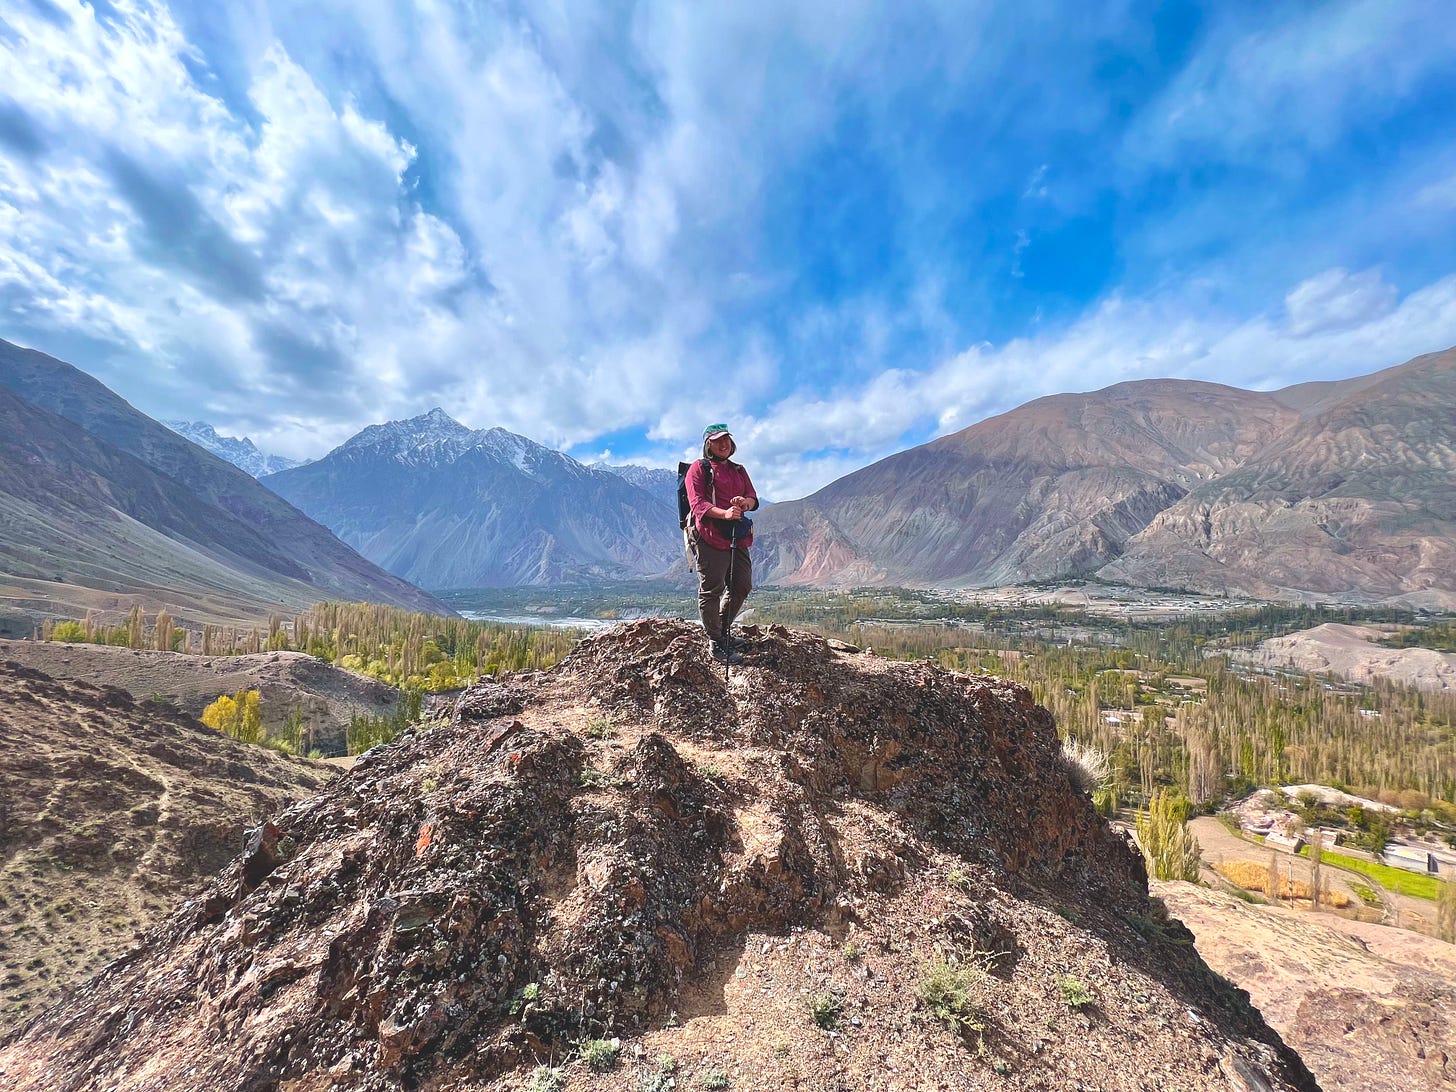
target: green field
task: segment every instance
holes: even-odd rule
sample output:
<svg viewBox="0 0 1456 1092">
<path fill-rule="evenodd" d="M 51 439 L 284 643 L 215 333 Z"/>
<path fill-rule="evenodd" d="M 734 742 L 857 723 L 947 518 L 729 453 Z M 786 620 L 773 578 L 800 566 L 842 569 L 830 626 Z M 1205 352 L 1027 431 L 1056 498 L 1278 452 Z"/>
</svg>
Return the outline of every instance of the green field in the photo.
<svg viewBox="0 0 1456 1092">
<path fill-rule="evenodd" d="M 1440 898 L 1441 881 L 1434 877 L 1414 873 L 1382 864 L 1331 852 L 1326 850 L 1322 855 L 1322 861 L 1331 866 L 1360 872 L 1369 876 L 1386 888 L 1401 894 L 1432 900 Z M 1301 855 L 1308 857 L 1309 851 L 1307 846 L 1300 850 Z"/>
</svg>

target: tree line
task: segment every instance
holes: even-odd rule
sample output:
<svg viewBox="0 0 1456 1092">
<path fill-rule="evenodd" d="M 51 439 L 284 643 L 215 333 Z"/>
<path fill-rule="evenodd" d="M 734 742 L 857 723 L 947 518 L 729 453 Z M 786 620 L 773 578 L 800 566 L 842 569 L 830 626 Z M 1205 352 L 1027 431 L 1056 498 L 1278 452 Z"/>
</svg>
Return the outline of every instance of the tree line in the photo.
<svg viewBox="0 0 1456 1092">
<path fill-rule="evenodd" d="M 437 692 L 459 688 L 480 677 L 505 670 L 545 670 L 564 657 L 581 634 L 575 631 L 543 627 L 513 626 L 419 613 L 377 604 L 324 601 L 290 617 L 273 613 L 264 625 L 245 626 L 206 624 L 185 629 L 164 609 L 149 617 L 140 606 L 133 606 L 122 623 L 106 625 L 93 611 L 83 620 L 44 621 L 35 634 L 40 640 L 81 642 L 213 656 L 229 656 L 274 651 L 300 651 L 406 690 Z"/>
</svg>

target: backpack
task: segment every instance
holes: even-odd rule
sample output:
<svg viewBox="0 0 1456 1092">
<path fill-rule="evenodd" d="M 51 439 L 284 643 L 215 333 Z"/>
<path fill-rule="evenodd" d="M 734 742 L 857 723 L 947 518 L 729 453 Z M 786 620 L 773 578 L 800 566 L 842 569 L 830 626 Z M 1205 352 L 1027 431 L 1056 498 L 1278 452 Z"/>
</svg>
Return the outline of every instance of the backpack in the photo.
<svg viewBox="0 0 1456 1092">
<path fill-rule="evenodd" d="M 678 465 L 678 478 L 677 493 L 680 528 L 686 531 L 692 520 L 690 503 L 686 487 L 686 478 L 694 464 L 681 462 Z M 696 461 L 703 463 L 707 486 L 711 491 L 713 473 L 710 460 L 704 458 Z"/>
<path fill-rule="evenodd" d="M 680 527 L 683 533 L 685 554 L 687 558 L 690 572 L 694 571 L 696 559 L 695 545 L 696 531 L 686 487 L 686 478 L 694 464 L 681 462 L 678 465 L 678 487 L 677 491 Z M 703 458 L 697 461 L 702 462 L 708 488 L 712 488 L 712 468 L 710 460 Z"/>
</svg>

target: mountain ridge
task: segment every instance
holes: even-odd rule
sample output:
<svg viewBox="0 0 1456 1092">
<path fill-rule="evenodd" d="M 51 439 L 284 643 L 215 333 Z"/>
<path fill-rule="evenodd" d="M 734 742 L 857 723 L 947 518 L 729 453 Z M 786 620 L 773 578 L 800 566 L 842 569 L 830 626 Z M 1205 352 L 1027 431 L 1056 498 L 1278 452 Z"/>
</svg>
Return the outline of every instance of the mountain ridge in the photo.
<svg viewBox="0 0 1456 1092">
<path fill-rule="evenodd" d="M 1456 578 L 1440 572 L 1456 555 L 1456 499 L 1450 452 L 1456 441 L 1456 351 L 1448 350 L 1354 379 L 1259 392 L 1188 380 L 1139 380 L 1084 394 L 1051 395 L 868 466 L 798 501 L 773 506 L 756 523 L 763 581 L 791 584 L 897 583 L 912 586 L 975 586 L 1074 576 L 1264 598 L 1339 597 L 1456 606 Z M 1381 558 L 1381 535 L 1390 536 L 1390 557 Z M 1319 511 L 1283 515 L 1302 503 Z"/>
<path fill-rule="evenodd" d="M 266 477 L 262 483 L 321 522 L 369 559 L 414 583 L 438 589 L 562 583 L 656 575 L 669 567 L 681 552 L 675 514 L 665 502 L 614 473 L 590 468 L 559 452 L 501 428 L 471 430 L 438 408 L 416 417 L 369 426 L 314 463 Z"/>
<path fill-rule="evenodd" d="M 299 465 L 299 461 L 277 455 L 264 453 L 247 437 L 239 438 L 221 435 L 210 423 L 195 421 L 167 420 L 160 422 L 173 431 L 242 470 L 255 478 Z"/>
<path fill-rule="evenodd" d="M 0 387 L 7 421 L 8 471 L 0 481 L 0 501 L 13 518 L 6 558 L 32 606 L 50 612 L 61 601 L 81 610 L 118 600 L 123 611 L 132 596 L 156 606 L 186 607 L 205 617 L 255 617 L 275 606 L 304 606 L 321 598 L 372 600 L 432 613 L 451 613 L 434 598 L 371 564 L 243 471 L 141 413 L 93 377 L 48 355 L 0 341 Z"/>
</svg>

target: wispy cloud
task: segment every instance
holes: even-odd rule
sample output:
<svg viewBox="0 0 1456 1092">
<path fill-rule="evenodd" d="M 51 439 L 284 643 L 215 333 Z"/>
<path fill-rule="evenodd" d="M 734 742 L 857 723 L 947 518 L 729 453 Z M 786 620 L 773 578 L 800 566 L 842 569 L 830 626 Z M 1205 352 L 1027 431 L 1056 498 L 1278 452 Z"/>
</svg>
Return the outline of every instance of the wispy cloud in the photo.
<svg viewBox="0 0 1456 1092">
<path fill-rule="evenodd" d="M 0 334 L 70 356 L 156 416 L 200 417 L 290 455 L 315 455 L 367 424 L 441 405 L 472 426 L 502 425 L 552 444 L 664 463 L 695 449 L 705 421 L 732 418 L 770 496 L 790 498 L 883 454 L 1052 391 L 1165 373 L 1264 385 L 1369 369 L 1456 340 L 1448 309 L 1456 201 L 1448 199 L 1456 139 L 1438 108 L 1456 85 L 1456 32 L 1432 5 L 1394 0 L 1190 11 L 1144 2 L 1095 6 L 1069 21 L 1054 4 L 835 2 L 470 4 L 448 0 L 225 4 L 158 0 L 19 0 L 0 21 Z"/>
</svg>

